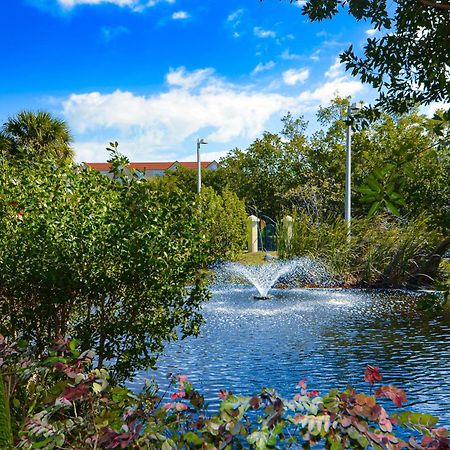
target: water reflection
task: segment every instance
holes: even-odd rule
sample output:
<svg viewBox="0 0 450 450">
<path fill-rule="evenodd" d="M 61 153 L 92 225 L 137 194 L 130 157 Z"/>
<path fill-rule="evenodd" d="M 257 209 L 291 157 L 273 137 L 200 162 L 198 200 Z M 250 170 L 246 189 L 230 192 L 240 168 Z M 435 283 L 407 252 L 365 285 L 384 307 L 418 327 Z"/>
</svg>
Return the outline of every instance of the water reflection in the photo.
<svg viewBox="0 0 450 450">
<path fill-rule="evenodd" d="M 416 404 L 415 409 L 441 416 L 441 425 L 450 426 L 450 340 L 450 313 L 431 314 L 420 311 L 417 307 L 418 296 L 401 293 L 371 293 L 354 290 L 302 290 L 274 291 L 275 297 L 272 301 L 254 301 L 251 287 L 233 287 L 229 290 L 223 287 L 215 292 L 213 298 L 204 308 L 205 323 L 200 338 L 191 338 L 169 345 L 158 363 L 159 371 L 140 375 L 135 383 L 142 383 L 143 377 L 156 376 L 162 383 L 167 372 L 178 372 L 186 374 L 196 387 L 201 389 L 212 406 L 217 405 L 217 392 L 224 387 L 238 393 L 252 394 L 264 386 L 275 387 L 283 396 L 293 395 L 298 379 L 307 378 L 311 387 L 324 391 L 334 386 L 344 388 L 348 383 L 365 390 L 362 374 L 367 363 L 379 365 L 384 375 L 384 383 L 398 385 L 406 390 L 409 403 Z"/>
</svg>

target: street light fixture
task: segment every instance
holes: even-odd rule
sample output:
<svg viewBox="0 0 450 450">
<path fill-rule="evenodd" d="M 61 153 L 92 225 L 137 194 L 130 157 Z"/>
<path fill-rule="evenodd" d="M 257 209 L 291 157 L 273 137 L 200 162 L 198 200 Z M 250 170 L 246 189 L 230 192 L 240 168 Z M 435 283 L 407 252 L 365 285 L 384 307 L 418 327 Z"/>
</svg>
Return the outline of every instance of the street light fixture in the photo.
<svg viewBox="0 0 450 450">
<path fill-rule="evenodd" d="M 200 153 L 200 149 L 201 145 L 203 145 L 208 144 L 206 140 L 202 138 L 203 139 L 198 138 L 197 141 L 197 194 L 200 194 L 201 190 L 201 168 Z"/>
<path fill-rule="evenodd" d="M 348 106 L 347 115 L 347 124 L 346 147 L 346 167 L 345 190 L 345 203 L 344 218 L 347 225 L 348 235 L 350 238 L 351 228 L 351 169 L 352 171 L 351 162 L 352 126 L 352 122 L 354 118 L 353 113 L 360 111 L 363 107 L 363 102 L 358 102 L 352 104 Z"/>
</svg>

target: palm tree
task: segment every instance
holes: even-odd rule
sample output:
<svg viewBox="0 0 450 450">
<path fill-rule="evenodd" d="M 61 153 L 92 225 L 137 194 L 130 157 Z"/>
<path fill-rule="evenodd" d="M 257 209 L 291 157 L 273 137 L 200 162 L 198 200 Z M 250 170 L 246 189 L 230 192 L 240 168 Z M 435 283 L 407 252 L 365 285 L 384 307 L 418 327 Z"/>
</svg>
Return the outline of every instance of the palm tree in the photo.
<svg viewBox="0 0 450 450">
<path fill-rule="evenodd" d="M 67 124 L 65 121 L 53 117 L 50 113 L 42 111 L 35 112 L 29 111 L 22 111 L 15 116 L 8 119 L 1 128 L 0 133 L 0 150 L 7 156 L 18 158 L 24 157 L 30 159 L 39 159 L 50 157 L 60 160 L 73 159 L 74 152 L 71 146 L 72 137 Z"/>
</svg>

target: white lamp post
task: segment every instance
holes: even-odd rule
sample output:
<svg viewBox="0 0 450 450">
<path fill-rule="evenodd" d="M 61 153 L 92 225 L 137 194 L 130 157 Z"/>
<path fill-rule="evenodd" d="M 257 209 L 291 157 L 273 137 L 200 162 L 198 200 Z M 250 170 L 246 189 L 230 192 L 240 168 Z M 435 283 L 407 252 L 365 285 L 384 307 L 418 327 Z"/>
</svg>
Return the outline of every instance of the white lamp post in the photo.
<svg viewBox="0 0 450 450">
<path fill-rule="evenodd" d="M 348 233 L 350 237 L 351 227 L 351 169 L 352 171 L 351 162 L 352 155 L 351 152 L 351 147 L 352 131 L 351 126 L 353 117 L 353 113 L 358 111 L 363 108 L 363 102 L 358 102 L 352 104 L 348 106 L 347 117 L 347 124 L 346 147 L 346 167 L 345 190 L 345 203 L 344 218 L 347 225 Z"/>
<path fill-rule="evenodd" d="M 204 139 L 197 139 L 197 194 L 200 194 L 201 190 L 201 166 L 200 153 L 200 149 L 201 145 L 205 145 L 208 142 Z"/>
</svg>

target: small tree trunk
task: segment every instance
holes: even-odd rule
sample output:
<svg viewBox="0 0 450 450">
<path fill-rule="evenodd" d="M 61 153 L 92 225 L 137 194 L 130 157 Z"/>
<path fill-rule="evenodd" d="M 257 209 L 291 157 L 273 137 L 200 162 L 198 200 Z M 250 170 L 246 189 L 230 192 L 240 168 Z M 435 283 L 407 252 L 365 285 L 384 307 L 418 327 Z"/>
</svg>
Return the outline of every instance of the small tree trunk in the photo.
<svg viewBox="0 0 450 450">
<path fill-rule="evenodd" d="M 0 448 L 7 450 L 12 448 L 13 438 L 12 436 L 11 421 L 9 405 L 9 400 L 6 395 L 2 372 L 0 372 Z"/>
</svg>

